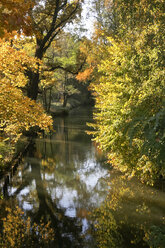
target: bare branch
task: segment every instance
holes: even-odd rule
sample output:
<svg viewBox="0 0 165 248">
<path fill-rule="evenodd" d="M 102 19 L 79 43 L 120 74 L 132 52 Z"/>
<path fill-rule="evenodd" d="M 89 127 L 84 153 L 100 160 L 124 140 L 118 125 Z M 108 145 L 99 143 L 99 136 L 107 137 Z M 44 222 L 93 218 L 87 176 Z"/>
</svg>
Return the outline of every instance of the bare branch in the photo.
<svg viewBox="0 0 165 248">
<path fill-rule="evenodd" d="M 45 52 L 55 37 L 59 32 L 72 17 L 76 12 L 79 6 L 79 4 L 76 4 L 76 6 L 68 16 L 64 13 L 61 17 L 61 21 L 56 25 L 54 24 L 56 23 L 59 11 L 66 6 L 67 2 L 66 0 L 63 4 L 64 5 L 59 6 L 59 1 L 57 1 L 58 5 L 57 4 L 54 12 L 53 19 L 51 24 L 51 28 L 50 29 L 45 36 L 42 42 L 42 50 L 43 48 Z M 60 29 L 59 28 L 61 29 L 56 32 L 54 31 L 58 29 Z M 44 47 L 47 42 L 49 43 L 45 47 Z M 65 11 L 66 13 L 67 11 L 67 7 Z M 69 5 L 68 9 L 70 7 Z M 48 41 L 49 39 L 49 42 Z"/>
<path fill-rule="evenodd" d="M 59 0 L 56 0 L 56 7 L 54 11 L 53 17 L 50 30 L 48 32 L 42 41 L 42 47 L 43 49 L 45 45 L 47 41 L 48 41 L 52 34 L 55 30 L 55 25 L 59 10 L 59 6 L 60 2 Z"/>
</svg>

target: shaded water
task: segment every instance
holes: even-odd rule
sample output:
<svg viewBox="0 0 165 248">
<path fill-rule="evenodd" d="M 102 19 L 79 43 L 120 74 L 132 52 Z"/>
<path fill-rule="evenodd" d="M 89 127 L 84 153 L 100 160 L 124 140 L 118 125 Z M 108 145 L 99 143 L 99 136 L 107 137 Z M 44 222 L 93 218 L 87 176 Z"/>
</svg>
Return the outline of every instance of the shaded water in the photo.
<svg viewBox="0 0 165 248">
<path fill-rule="evenodd" d="M 16 174 L 9 185 L 5 197 L 16 198 L 21 208 L 36 221 L 43 216 L 47 219 L 50 219 L 55 228 L 56 234 L 57 247 L 95 247 L 94 242 L 88 232 L 89 221 L 87 215 L 90 209 L 97 206 L 105 199 L 106 191 L 108 187 L 105 178 L 110 175 L 105 167 L 102 155 L 98 154 L 93 144 L 91 143 L 90 136 L 85 133 L 87 129 L 86 122 L 91 121 L 92 115 L 91 110 L 80 109 L 64 118 L 55 118 L 54 123 L 55 132 L 50 135 L 43 138 L 34 139 L 34 145 L 31 145 L 28 153 L 24 158 L 24 162 L 20 165 Z"/>
<path fill-rule="evenodd" d="M 51 135 L 35 139 L 23 161 L 8 186 L 5 192 L 5 196 L 7 200 L 17 199 L 19 205 L 25 212 L 29 216 L 36 222 L 44 215 L 44 220 L 50 220 L 56 232 L 55 243 L 52 247 L 66 248 L 77 247 L 91 248 L 97 247 L 96 240 L 101 247 L 140 247 L 149 247 L 150 238 L 149 233 L 151 227 L 155 226 L 157 230 L 161 229 L 162 234 L 161 239 L 163 239 L 163 233 L 165 213 L 165 194 L 161 191 L 142 185 L 135 180 L 129 181 L 125 180 L 119 174 L 112 171 L 109 174 L 108 167 L 104 162 L 104 156 L 99 152 L 91 141 L 91 137 L 84 132 L 87 130 L 86 122 L 92 121 L 92 114 L 91 110 L 85 109 L 78 109 L 65 118 L 55 118 L 54 123 L 54 127 L 55 131 Z M 109 205 L 104 202 L 104 206 L 94 213 L 92 219 L 89 219 L 89 212 L 97 207 L 99 207 L 107 195 L 112 198 L 108 200 Z M 100 230 L 98 227 L 93 237 L 90 230 L 91 221 L 99 223 Z M 162 246 L 153 246 L 156 247 L 165 247 L 165 240 L 162 240 Z M 147 241 L 143 242 L 145 236 Z M 106 179 L 109 179 L 109 185 Z"/>
</svg>

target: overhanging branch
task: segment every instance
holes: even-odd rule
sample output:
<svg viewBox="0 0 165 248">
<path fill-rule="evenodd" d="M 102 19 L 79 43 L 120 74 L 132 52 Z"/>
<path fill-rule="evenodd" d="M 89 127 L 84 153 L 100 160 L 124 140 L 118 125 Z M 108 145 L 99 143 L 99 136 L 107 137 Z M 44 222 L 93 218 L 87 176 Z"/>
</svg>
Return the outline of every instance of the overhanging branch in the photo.
<svg viewBox="0 0 165 248">
<path fill-rule="evenodd" d="M 80 66 L 75 69 L 73 67 L 69 66 L 67 67 L 63 67 L 63 66 L 59 64 L 51 65 L 47 65 L 50 66 L 52 67 L 46 70 L 47 71 L 54 71 L 58 69 L 59 69 L 72 74 L 73 75 L 77 75 L 82 69 L 86 62 L 86 59 L 84 59 L 84 60 L 80 65 Z"/>
</svg>

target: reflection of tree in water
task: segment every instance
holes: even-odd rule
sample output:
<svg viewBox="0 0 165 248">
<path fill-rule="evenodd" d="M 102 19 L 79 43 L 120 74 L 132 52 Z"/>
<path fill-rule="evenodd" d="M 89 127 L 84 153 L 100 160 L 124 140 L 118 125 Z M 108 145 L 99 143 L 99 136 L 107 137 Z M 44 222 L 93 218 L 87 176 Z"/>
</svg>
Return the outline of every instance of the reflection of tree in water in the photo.
<svg viewBox="0 0 165 248">
<path fill-rule="evenodd" d="M 56 242 L 55 247 L 65 248 L 78 247 L 94 247 L 94 244 L 88 246 L 89 242 L 94 242 L 90 240 L 83 241 L 84 236 L 89 236 L 82 231 L 83 227 L 83 221 L 89 218 L 89 211 L 91 207 L 95 206 L 94 202 L 104 198 L 105 194 L 106 182 L 104 179 L 103 166 L 99 171 L 100 163 L 96 162 L 96 150 L 91 146 L 90 139 L 84 132 L 84 125 L 87 119 L 82 116 L 81 118 L 69 117 L 55 120 L 55 127 L 56 132 L 49 136 L 46 136 L 42 139 L 37 139 L 35 144 L 31 148 L 25 159 L 24 169 L 20 166 L 16 177 L 12 183 L 13 191 L 6 189 L 6 196 L 12 195 L 13 199 L 17 198 L 21 207 L 26 210 L 27 215 L 37 222 L 43 216 L 45 221 L 50 220 L 56 232 L 55 237 Z M 111 171 L 111 181 L 109 194 L 104 204 L 93 213 L 93 220 L 96 239 L 98 242 L 98 247 L 109 248 L 143 248 L 145 247 L 164 248 L 163 223 L 162 219 L 165 214 L 164 194 L 151 188 L 132 181 L 126 181 Z M 90 185 L 89 178 L 95 178 L 98 174 L 99 176 L 94 184 Z M 69 207 L 74 212 L 73 216 L 67 213 Z M 100 162 L 103 159 L 101 154 Z M 99 158 L 99 153 L 97 153 L 97 158 Z M 69 204 L 65 204 L 68 200 Z"/>
<path fill-rule="evenodd" d="M 129 248 L 127 247 L 136 248 L 147 248 L 151 247 L 158 248 L 165 248 L 165 210 L 164 193 L 148 187 L 139 183 L 135 181 L 134 182 L 125 180 L 122 176 L 117 176 L 113 179 L 111 179 L 111 188 L 107 197 L 105 201 L 102 206 L 95 210 L 91 213 L 91 217 L 93 221 L 94 229 L 94 234 L 96 238 L 99 248 L 114 248 Z"/>
<path fill-rule="evenodd" d="M 30 147 L 30 149 L 25 159 L 24 167 L 20 166 L 17 174 L 12 183 L 12 192 L 8 194 L 17 198 L 22 209 L 36 222 L 43 216 L 45 221 L 51 220 L 51 222 L 56 232 L 55 239 L 57 248 L 69 247 L 94 247 L 94 243 L 90 246 L 89 242 L 93 242 L 90 236 L 86 235 L 84 228 L 88 228 L 88 224 L 84 226 L 84 221 L 88 222 L 88 212 L 91 206 L 93 206 L 95 202 L 105 197 L 104 185 L 108 186 L 103 178 L 107 172 L 107 170 L 101 171 L 100 163 L 96 162 L 94 147 L 91 146 L 90 137 L 83 132 L 86 118 L 84 116 L 83 123 L 81 119 L 76 119 L 76 123 L 74 123 L 75 118 L 69 120 L 68 118 L 63 119 L 59 118 L 59 123 L 55 120 L 56 126 L 55 125 L 56 132 L 49 136 L 46 136 L 41 139 L 36 139 L 34 145 Z M 90 177 L 95 177 L 96 173 L 98 176 L 95 185 L 90 186 L 86 180 Z M 87 237 L 84 241 L 84 237 Z"/>
<path fill-rule="evenodd" d="M 57 202 L 52 200 L 51 196 L 48 192 L 45 182 L 44 178 L 42 176 L 41 167 L 39 163 L 31 163 L 31 170 L 23 175 L 22 180 L 22 184 L 17 189 L 14 194 L 16 197 L 22 190 L 26 188 L 30 185 L 33 180 L 35 184 L 35 190 L 34 188 L 36 200 L 38 202 L 38 206 L 31 210 L 27 211 L 29 216 L 34 220 L 32 221 L 38 222 L 42 217 L 46 221 L 50 220 L 52 224 L 55 228 L 55 239 L 56 247 L 77 247 L 81 242 L 81 226 L 79 222 L 76 218 L 72 218 L 65 215 L 65 211 L 57 206 Z M 34 144 L 29 151 L 29 156 L 33 157 L 36 152 Z M 28 197 L 26 194 L 26 198 Z"/>
<path fill-rule="evenodd" d="M 28 154 L 29 160 L 24 170 L 22 170 L 21 179 L 14 181 L 17 182 L 12 184 L 16 189 L 13 196 L 18 197 L 20 206 L 21 204 L 24 209 L 24 202 L 29 201 L 34 208 L 26 211 L 29 216 L 36 222 L 43 216 L 45 221 L 51 220 L 52 225 L 54 226 L 56 231 L 55 240 L 59 247 L 80 247 L 83 242 L 82 237 L 82 219 L 87 218 L 88 212 L 88 207 L 90 207 L 90 202 L 91 192 L 87 187 L 85 182 L 80 179 L 79 175 L 77 175 L 77 170 L 79 167 L 77 161 L 76 166 L 74 159 L 70 157 L 71 158 L 66 169 L 65 161 L 60 162 L 59 168 L 56 168 L 57 164 L 56 157 L 48 158 L 47 151 L 50 147 L 46 141 L 46 146 L 43 141 L 41 145 L 36 147 L 35 144 L 30 149 Z M 62 207 L 59 203 L 65 194 L 65 189 L 67 188 L 77 192 L 75 199 L 73 202 L 76 213 L 76 217 L 70 217 L 66 216 L 66 209 Z M 28 189 L 28 193 L 22 194 L 20 193 L 27 189 Z M 96 188 L 94 194 L 100 190 Z M 42 163 L 43 160 L 48 162 L 47 163 Z M 58 192 L 55 191 L 58 187 Z"/>
<path fill-rule="evenodd" d="M 56 128 L 57 132 L 51 136 L 47 137 L 42 140 L 38 140 L 36 144 L 37 148 L 37 153 L 42 155 L 41 159 L 43 160 L 45 157 L 45 166 L 42 167 L 42 172 L 47 174 L 54 175 L 54 181 L 58 182 L 55 187 L 65 186 L 69 188 L 75 189 L 78 193 L 79 200 L 85 198 L 86 200 L 90 197 L 91 193 L 86 189 L 86 183 L 81 180 L 81 172 L 83 168 L 86 161 L 91 159 L 91 156 L 96 157 L 95 150 L 91 145 L 89 136 L 83 132 L 75 130 L 76 127 L 74 123 L 73 126 L 65 119 L 59 119 L 59 126 L 56 122 Z M 93 168 L 87 164 L 86 172 L 85 173 L 86 175 L 94 173 L 98 164 L 96 163 Z"/>
<path fill-rule="evenodd" d="M 79 162 L 83 163 L 85 161 L 87 152 L 90 148 L 90 139 L 88 135 L 83 132 L 78 132 L 75 126 L 69 125 L 68 126 L 67 120 L 66 118 L 62 118 L 58 120 L 58 121 L 55 128 L 56 132 L 49 136 L 44 137 L 41 141 L 41 139 L 37 141 L 37 152 L 41 154 L 42 154 L 42 159 L 46 158 L 47 159 L 53 159 L 57 166 L 60 166 L 65 165 L 65 169 L 70 164 L 74 164 L 74 166 L 79 166 Z"/>
<path fill-rule="evenodd" d="M 49 247 L 50 248 L 55 246 L 53 246 L 54 236 L 55 236 L 53 228 L 50 227 L 50 222 L 44 223 L 42 219 L 40 219 L 39 223 L 32 222 L 30 218 L 25 216 L 24 212 L 17 206 L 17 201 L 15 200 L 10 201 L 12 200 L 8 201 L 3 201 L 3 204 L 0 204 L 0 207 L 2 211 L 0 211 L 1 228 L 0 229 L 1 230 L 0 235 L 0 247 L 5 248 L 21 248 L 25 247 L 28 248 Z"/>
<path fill-rule="evenodd" d="M 47 144 L 51 146 L 51 148 L 47 148 L 47 156 L 51 156 L 50 152 L 52 149 L 52 153 L 53 157 L 55 155 L 58 161 L 65 164 L 66 165 L 70 163 L 75 162 L 80 163 L 77 161 L 83 162 L 86 158 L 86 153 L 89 148 L 90 150 L 90 145 L 91 145 L 90 141 L 90 137 L 86 134 L 82 128 L 83 124 L 80 125 L 78 121 L 82 121 L 78 119 L 77 123 L 76 124 L 71 122 L 71 119 L 65 118 L 61 118 L 56 121 L 55 119 L 56 125 L 55 130 L 58 130 L 51 136 L 50 137 L 51 141 L 55 141 Z"/>
</svg>

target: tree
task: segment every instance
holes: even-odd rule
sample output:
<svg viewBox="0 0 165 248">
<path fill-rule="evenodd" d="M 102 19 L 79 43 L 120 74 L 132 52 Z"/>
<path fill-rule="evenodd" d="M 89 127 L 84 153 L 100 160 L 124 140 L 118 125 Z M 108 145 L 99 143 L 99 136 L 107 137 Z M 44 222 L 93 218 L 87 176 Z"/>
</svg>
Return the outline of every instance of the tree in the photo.
<svg viewBox="0 0 165 248">
<path fill-rule="evenodd" d="M 43 111 L 43 108 L 38 104 L 26 96 L 23 95 L 21 88 L 25 87 L 28 81 L 25 75 L 25 71 L 28 67 L 36 71 L 36 63 L 37 61 L 33 58 L 31 58 L 24 53 L 24 51 L 18 51 L 10 46 L 10 43 L 1 40 L 0 45 L 0 77 L 1 81 L 0 88 L 0 118 L 1 122 L 0 129 L 1 127 L 1 132 L 4 138 L 7 136 L 11 136 L 14 141 L 15 138 L 18 139 L 24 130 L 29 130 L 29 128 L 38 125 L 42 129 L 48 130 L 52 122 L 50 117 L 46 116 Z"/>
<path fill-rule="evenodd" d="M 104 32 L 104 36 L 106 37 L 106 35 L 114 35 L 117 33 L 118 25 L 117 15 L 115 7 L 113 3 L 116 1 L 98 0 L 92 0 L 93 12 L 95 19 L 95 24 L 94 22 L 95 27 L 95 31 L 97 28 L 97 32 L 100 31 Z M 96 32 L 95 33 L 96 35 Z"/>
<path fill-rule="evenodd" d="M 137 175 L 144 181 L 152 183 L 155 179 L 165 175 L 165 162 L 163 156 L 163 151 L 165 147 L 164 127 L 165 115 L 165 103 L 164 98 L 165 94 L 164 69 L 164 59 L 163 55 L 164 45 L 163 40 L 165 35 L 164 31 L 163 14 L 163 5 L 162 1 L 140 1 L 140 5 L 137 1 L 126 1 L 122 0 L 113 2 L 117 14 L 118 12 L 118 23 L 119 23 L 117 35 L 106 38 L 106 43 L 100 41 L 97 43 L 100 61 L 96 66 L 97 70 L 97 80 L 91 84 L 91 88 L 93 89 L 96 101 L 96 107 L 97 111 L 95 115 L 96 124 L 94 125 L 95 131 L 95 138 L 101 148 L 107 152 L 110 163 L 115 167 L 130 176 Z M 103 41 L 105 37 L 103 32 Z"/>
<path fill-rule="evenodd" d="M 0 135 L 1 141 L 7 140 L 13 144 L 22 134 L 24 130 L 28 130 L 32 127 L 38 125 L 42 130 L 48 131 L 51 126 L 52 122 L 51 117 L 47 116 L 44 112 L 42 106 L 31 100 L 23 94 L 22 89 L 24 89 L 28 81 L 26 74 L 27 68 L 32 71 L 36 71 L 40 62 L 39 60 L 33 58 L 28 56 L 22 49 L 18 48 L 15 44 L 13 46 L 13 40 L 18 39 L 18 35 L 13 37 L 12 31 L 19 31 L 22 27 L 23 23 L 26 23 L 27 17 L 26 12 L 27 14 L 28 6 L 23 10 L 22 15 L 17 13 L 16 5 L 20 7 L 23 2 L 22 0 L 18 1 L 1 1 L 1 7 L 0 11 L 2 14 L 7 13 L 7 15 L 3 15 L 5 24 L 1 27 L 0 48 L 0 114 Z M 10 26 L 10 18 L 8 13 L 15 13 L 22 18 L 17 27 L 16 25 Z M 4 145 L 0 146 L 5 150 L 4 149 Z M 7 32 L 10 31 L 11 33 Z"/>
<path fill-rule="evenodd" d="M 64 0 L 58 0 L 54 1 L 50 0 L 46 0 L 42 1 L 38 0 L 39 1 L 35 1 L 35 5 L 31 7 L 29 11 L 29 15 L 32 21 L 32 27 L 35 37 L 36 41 L 35 58 L 42 60 L 47 50 L 50 46 L 52 42 L 66 24 L 70 22 L 75 18 L 77 13 L 81 10 L 81 0 L 70 1 Z M 40 73 L 39 69 L 35 72 L 29 70 L 28 75 L 29 79 L 28 92 L 27 96 L 34 100 L 38 99 L 37 98 L 40 78 Z"/>
<path fill-rule="evenodd" d="M 62 35 L 60 35 L 59 39 L 54 42 L 47 51 L 44 61 L 44 63 L 47 67 L 48 72 L 50 73 L 54 71 L 55 84 L 54 86 L 63 99 L 63 104 L 64 108 L 66 106 L 68 97 L 76 93 L 79 93 L 78 88 L 77 90 L 74 86 L 74 82 L 76 81 L 75 77 L 79 70 L 84 66 L 86 59 L 86 58 L 82 52 L 81 54 L 80 48 L 82 41 L 78 39 L 78 37 L 67 32 L 63 32 Z"/>
</svg>

